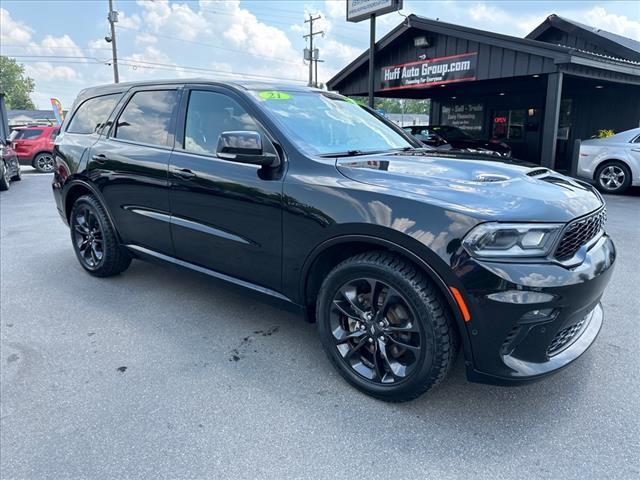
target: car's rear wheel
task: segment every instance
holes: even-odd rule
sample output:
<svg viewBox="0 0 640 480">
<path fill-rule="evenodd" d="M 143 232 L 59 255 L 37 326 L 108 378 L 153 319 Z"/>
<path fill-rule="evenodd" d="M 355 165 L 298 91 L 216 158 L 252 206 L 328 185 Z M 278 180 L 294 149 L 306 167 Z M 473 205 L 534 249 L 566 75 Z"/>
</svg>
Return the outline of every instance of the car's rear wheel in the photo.
<svg viewBox="0 0 640 480">
<path fill-rule="evenodd" d="M 49 173 L 53 172 L 54 168 L 54 158 L 52 153 L 45 152 L 39 154 L 34 158 L 33 165 L 36 170 L 42 173 Z"/>
<path fill-rule="evenodd" d="M 86 195 L 77 199 L 72 208 L 70 219 L 71 238 L 76 255 L 82 267 L 94 276 L 105 277 L 116 275 L 127 269 L 131 262 L 131 257 L 128 253 L 119 243 L 115 231 L 111 225 L 104 208 L 94 195 Z"/>
<path fill-rule="evenodd" d="M 600 166 L 597 170 L 595 177 L 599 188 L 607 193 L 618 194 L 622 193 L 628 189 L 631 183 L 631 174 L 627 166 L 621 162 L 617 161 L 609 161 Z"/>
<path fill-rule="evenodd" d="M 425 274 L 412 264 L 397 256 L 386 252 L 368 252 L 345 260 L 331 271 L 322 284 L 317 301 L 317 318 L 320 337 L 326 353 L 341 375 L 350 383 L 367 394 L 386 401 L 406 401 L 417 397 L 439 383 L 446 375 L 454 361 L 457 349 L 457 335 L 445 301 Z"/>
<path fill-rule="evenodd" d="M 5 191 L 9 189 L 10 184 L 10 180 L 8 170 L 3 160 L 0 160 L 1 167 L 0 178 L 0 191 Z"/>
<path fill-rule="evenodd" d="M 12 178 L 11 176 L 11 181 L 21 181 L 21 171 L 19 165 L 16 172 L 16 173 Z"/>
</svg>

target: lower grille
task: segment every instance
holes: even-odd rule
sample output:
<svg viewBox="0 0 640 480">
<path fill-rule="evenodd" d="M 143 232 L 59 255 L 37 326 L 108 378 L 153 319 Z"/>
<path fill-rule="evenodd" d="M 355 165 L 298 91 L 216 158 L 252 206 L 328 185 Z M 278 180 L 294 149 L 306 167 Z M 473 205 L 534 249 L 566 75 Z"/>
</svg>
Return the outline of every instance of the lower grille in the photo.
<svg viewBox="0 0 640 480">
<path fill-rule="evenodd" d="M 588 315 L 579 321 L 559 331 L 553 339 L 547 349 L 547 355 L 552 356 L 558 353 L 568 346 L 572 340 L 578 336 L 586 325 L 591 317 Z"/>
<path fill-rule="evenodd" d="M 555 257 L 559 260 L 567 260 L 574 256 L 580 248 L 598 235 L 604 228 L 606 220 L 606 207 L 588 216 L 576 220 L 570 223 L 565 229 L 555 252 Z"/>
</svg>

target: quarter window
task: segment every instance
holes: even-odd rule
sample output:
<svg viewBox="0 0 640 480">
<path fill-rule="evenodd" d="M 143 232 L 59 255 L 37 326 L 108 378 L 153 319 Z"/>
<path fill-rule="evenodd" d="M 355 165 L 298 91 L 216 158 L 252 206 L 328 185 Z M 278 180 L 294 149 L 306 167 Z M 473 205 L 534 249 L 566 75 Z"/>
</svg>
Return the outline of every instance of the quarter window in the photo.
<svg viewBox="0 0 640 480">
<path fill-rule="evenodd" d="M 163 146 L 169 145 L 172 113 L 177 100 L 177 90 L 155 90 L 153 91 L 142 91 L 135 93 L 121 114 L 116 124 L 115 137 L 119 139 L 140 143 Z"/>
<path fill-rule="evenodd" d="M 111 112 L 121 97 L 120 93 L 91 98 L 87 100 L 79 106 L 70 122 L 67 128 L 65 132 L 83 134 L 90 134 L 97 131 L 103 126 Z"/>
<path fill-rule="evenodd" d="M 184 149 L 190 152 L 215 155 L 220 134 L 226 131 L 262 131 L 250 115 L 235 101 L 226 95 L 214 92 L 193 90 L 190 95 L 186 120 Z"/>
</svg>

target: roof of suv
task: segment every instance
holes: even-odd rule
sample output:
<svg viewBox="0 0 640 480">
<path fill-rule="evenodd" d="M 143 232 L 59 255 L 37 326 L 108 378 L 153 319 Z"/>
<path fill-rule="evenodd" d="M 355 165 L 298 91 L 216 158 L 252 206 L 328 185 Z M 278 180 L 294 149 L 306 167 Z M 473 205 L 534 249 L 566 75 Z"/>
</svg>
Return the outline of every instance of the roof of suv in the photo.
<svg viewBox="0 0 640 480">
<path fill-rule="evenodd" d="M 109 84 L 92 87 L 82 90 L 78 96 L 83 98 L 89 96 L 100 95 L 119 92 L 126 91 L 134 87 L 147 86 L 155 86 L 185 84 L 191 84 L 222 85 L 241 90 L 268 90 L 305 91 L 324 91 L 319 89 L 309 87 L 305 85 L 283 82 L 271 82 L 255 80 L 235 80 L 233 81 L 202 78 L 191 78 L 189 79 L 177 79 L 146 81 L 127 82 L 115 84 Z"/>
</svg>

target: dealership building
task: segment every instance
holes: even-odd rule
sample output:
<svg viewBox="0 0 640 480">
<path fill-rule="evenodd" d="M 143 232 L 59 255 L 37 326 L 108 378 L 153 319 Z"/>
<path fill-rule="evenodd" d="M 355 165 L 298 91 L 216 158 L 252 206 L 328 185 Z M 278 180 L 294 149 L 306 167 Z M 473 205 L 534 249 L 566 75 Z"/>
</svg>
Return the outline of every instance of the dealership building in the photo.
<svg viewBox="0 0 640 480">
<path fill-rule="evenodd" d="M 603 128 L 617 132 L 640 126 L 640 42 L 552 15 L 525 37 L 521 38 L 450 24 L 410 14 L 404 21 L 376 43 L 374 53 L 375 97 L 431 99 L 430 123 L 457 126 L 475 136 L 500 139 L 511 146 L 514 156 L 553 168 L 569 169 L 577 140 L 590 138 Z M 350 96 L 367 96 L 368 90 L 369 52 L 365 51 L 328 82 L 329 89 Z"/>
</svg>

